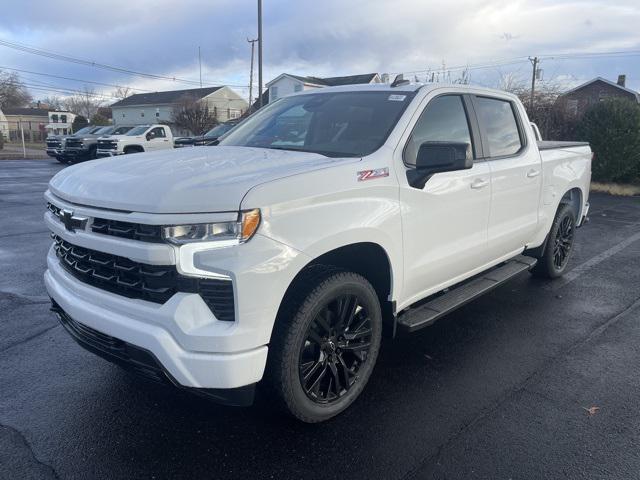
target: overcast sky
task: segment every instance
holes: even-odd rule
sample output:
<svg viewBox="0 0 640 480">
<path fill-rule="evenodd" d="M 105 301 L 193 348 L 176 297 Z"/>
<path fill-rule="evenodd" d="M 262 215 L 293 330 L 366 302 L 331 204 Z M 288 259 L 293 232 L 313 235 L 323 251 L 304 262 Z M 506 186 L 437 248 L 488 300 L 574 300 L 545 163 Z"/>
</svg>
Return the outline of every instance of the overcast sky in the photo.
<svg viewBox="0 0 640 480">
<path fill-rule="evenodd" d="M 305 75 L 328 76 L 375 72 L 418 72 L 418 80 L 425 75 L 424 70 L 466 65 L 486 67 L 471 69 L 471 82 L 497 87 L 500 76 L 510 75 L 529 81 L 532 69 L 526 57 L 625 51 L 626 55 L 559 59 L 545 58 L 541 64 L 545 81 L 558 81 L 571 86 L 599 75 L 615 81 L 619 73 L 627 73 L 627 86 L 640 91 L 640 0 L 594 1 L 505 1 L 451 0 L 447 2 L 424 0 L 350 0 L 294 1 L 264 0 L 264 83 L 283 72 Z M 256 2 L 252 0 L 134 0 L 84 1 L 58 0 L 54 2 L 23 0 L 11 8 L 3 8 L 0 17 L 0 40 L 25 44 L 45 50 L 133 70 L 198 81 L 198 45 L 202 48 L 203 78 L 205 85 L 231 84 L 246 96 L 249 73 L 250 47 L 246 39 L 256 37 Z M 146 90 L 189 88 L 195 86 L 175 81 L 144 78 L 46 58 L 0 46 L 0 66 L 70 77 L 79 82 L 22 73 L 23 79 L 33 87 L 79 89 L 85 80 L 125 85 Z M 110 95 L 112 87 L 93 85 L 96 91 Z M 47 91 L 33 89 L 34 98 L 47 96 Z M 486 65 L 497 60 L 502 66 Z"/>
</svg>

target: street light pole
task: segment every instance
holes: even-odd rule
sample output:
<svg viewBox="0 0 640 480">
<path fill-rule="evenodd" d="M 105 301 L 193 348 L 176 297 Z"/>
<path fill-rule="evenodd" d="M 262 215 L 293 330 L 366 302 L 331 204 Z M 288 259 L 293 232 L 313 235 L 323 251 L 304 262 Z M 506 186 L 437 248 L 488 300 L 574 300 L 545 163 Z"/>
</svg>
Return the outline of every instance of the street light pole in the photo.
<svg viewBox="0 0 640 480">
<path fill-rule="evenodd" d="M 263 59 L 262 55 L 263 49 L 262 18 L 262 0 L 258 0 L 258 88 L 259 108 L 263 107 L 263 84 L 262 71 Z"/>
</svg>

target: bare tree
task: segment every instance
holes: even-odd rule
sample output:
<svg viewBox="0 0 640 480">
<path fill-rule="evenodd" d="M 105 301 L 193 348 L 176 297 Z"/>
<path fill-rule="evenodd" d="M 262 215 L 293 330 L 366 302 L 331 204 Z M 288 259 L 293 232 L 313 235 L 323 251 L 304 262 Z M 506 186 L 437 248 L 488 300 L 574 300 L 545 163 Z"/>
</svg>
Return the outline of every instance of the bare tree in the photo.
<svg viewBox="0 0 640 480">
<path fill-rule="evenodd" d="M 56 110 L 60 110 L 64 109 L 64 99 L 55 95 L 47 96 L 37 101 L 41 104 L 48 106 L 48 108 Z"/>
<path fill-rule="evenodd" d="M 0 71 L 0 109 L 11 107 L 21 107 L 27 105 L 32 99 L 32 97 L 28 91 L 26 86 L 22 83 L 18 74 L 14 72 L 8 73 Z"/>
<path fill-rule="evenodd" d="M 112 95 L 113 97 L 119 99 L 117 100 L 122 100 L 132 95 L 134 93 L 133 92 L 132 88 L 125 86 L 118 86 Z"/>
<path fill-rule="evenodd" d="M 86 118 L 91 118 L 95 115 L 102 104 L 102 101 L 93 89 L 85 86 L 83 90 L 75 95 L 66 99 L 64 103 L 67 109 L 72 112 L 83 116 Z"/>
<path fill-rule="evenodd" d="M 210 111 L 206 102 L 200 102 L 198 99 L 191 96 L 183 96 L 173 108 L 172 115 L 172 121 L 175 126 L 182 129 L 188 130 L 196 135 L 200 135 L 209 130 L 218 123 L 216 116 Z"/>
</svg>

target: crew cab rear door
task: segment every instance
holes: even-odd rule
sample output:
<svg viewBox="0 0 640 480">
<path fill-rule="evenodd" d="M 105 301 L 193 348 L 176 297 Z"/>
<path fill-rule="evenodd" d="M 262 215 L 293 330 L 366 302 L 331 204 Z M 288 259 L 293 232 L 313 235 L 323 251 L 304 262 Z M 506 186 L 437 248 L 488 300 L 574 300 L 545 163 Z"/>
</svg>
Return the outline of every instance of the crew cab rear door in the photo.
<svg viewBox="0 0 640 480">
<path fill-rule="evenodd" d="M 537 229 L 542 177 L 541 158 L 534 140 L 527 137 L 526 116 L 520 105 L 509 97 L 476 95 L 471 97 L 477 117 L 482 139 L 485 159 L 491 169 L 492 183 L 491 210 L 488 228 L 488 251 L 493 259 L 498 259 L 523 249 L 532 238 Z"/>
<path fill-rule="evenodd" d="M 403 302 L 410 303 L 441 289 L 468 273 L 486 265 L 487 232 L 491 195 L 491 179 L 488 163 L 482 160 L 480 140 L 472 108 L 467 97 L 457 93 L 445 93 L 424 101 L 419 110 L 419 117 L 402 143 L 402 159 L 405 169 L 405 175 L 399 175 L 403 230 L 404 270 Z M 470 143 L 473 149 L 474 160 L 472 168 L 463 170 L 442 172 L 431 175 L 423 186 L 412 186 L 408 179 L 413 161 L 419 147 L 425 142 L 447 142 Z"/>
</svg>

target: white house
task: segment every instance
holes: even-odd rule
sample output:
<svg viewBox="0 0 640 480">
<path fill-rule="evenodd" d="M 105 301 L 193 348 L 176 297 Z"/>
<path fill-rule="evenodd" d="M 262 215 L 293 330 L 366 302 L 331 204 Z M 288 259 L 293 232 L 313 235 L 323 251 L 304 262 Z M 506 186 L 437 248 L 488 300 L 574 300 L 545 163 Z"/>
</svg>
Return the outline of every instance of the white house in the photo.
<svg viewBox="0 0 640 480">
<path fill-rule="evenodd" d="M 65 135 L 73 133 L 72 129 L 72 125 L 76 115 L 68 111 L 48 111 L 48 123 L 45 127 L 48 135 Z"/>
<path fill-rule="evenodd" d="M 137 94 L 130 96 L 111 105 L 113 121 L 115 125 L 131 125 L 157 123 L 163 123 L 171 125 L 174 106 L 185 97 L 191 97 L 207 104 L 210 110 L 221 123 L 231 119 L 239 118 L 248 108 L 248 102 L 233 90 L 226 86 L 182 90 Z M 173 133 L 187 136 L 191 132 L 177 131 Z"/>
<path fill-rule="evenodd" d="M 315 77 L 305 77 L 283 73 L 266 84 L 268 92 L 267 101 L 262 103 L 268 103 L 282 97 L 298 92 L 306 90 L 331 86 L 362 84 L 381 83 L 381 78 L 379 74 L 375 73 L 337 77 L 329 77 L 325 78 Z"/>
<path fill-rule="evenodd" d="M 9 128 L 8 121 L 6 117 L 3 113 L 1 109 L 0 112 L 0 135 L 3 135 L 3 139 L 6 141 L 9 137 Z"/>
</svg>

